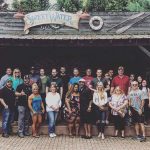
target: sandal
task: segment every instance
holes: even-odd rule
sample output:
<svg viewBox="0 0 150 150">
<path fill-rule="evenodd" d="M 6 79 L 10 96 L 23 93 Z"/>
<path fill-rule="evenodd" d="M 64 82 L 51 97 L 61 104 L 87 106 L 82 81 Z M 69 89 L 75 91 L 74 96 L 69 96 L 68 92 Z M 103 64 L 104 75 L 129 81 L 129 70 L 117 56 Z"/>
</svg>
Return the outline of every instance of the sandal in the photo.
<svg viewBox="0 0 150 150">
<path fill-rule="evenodd" d="M 32 135 L 32 137 L 37 138 L 41 137 L 40 136 L 35 134 L 36 135 Z"/>
<path fill-rule="evenodd" d="M 74 138 L 74 137 L 71 133 L 69 136 L 70 138 Z"/>
</svg>

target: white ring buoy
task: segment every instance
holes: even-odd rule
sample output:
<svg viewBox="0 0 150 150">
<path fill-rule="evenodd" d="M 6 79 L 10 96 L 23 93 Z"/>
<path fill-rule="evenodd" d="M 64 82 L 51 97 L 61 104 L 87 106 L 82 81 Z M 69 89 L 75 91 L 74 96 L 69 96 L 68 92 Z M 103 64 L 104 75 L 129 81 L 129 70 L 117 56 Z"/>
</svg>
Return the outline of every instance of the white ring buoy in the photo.
<svg viewBox="0 0 150 150">
<path fill-rule="evenodd" d="M 89 22 L 90 27 L 94 30 L 96 31 L 101 29 L 103 25 L 103 21 L 101 17 L 97 16 L 95 16 L 91 18 Z M 99 25 L 97 26 L 96 26 L 92 23 L 95 21 L 99 21 Z"/>
</svg>

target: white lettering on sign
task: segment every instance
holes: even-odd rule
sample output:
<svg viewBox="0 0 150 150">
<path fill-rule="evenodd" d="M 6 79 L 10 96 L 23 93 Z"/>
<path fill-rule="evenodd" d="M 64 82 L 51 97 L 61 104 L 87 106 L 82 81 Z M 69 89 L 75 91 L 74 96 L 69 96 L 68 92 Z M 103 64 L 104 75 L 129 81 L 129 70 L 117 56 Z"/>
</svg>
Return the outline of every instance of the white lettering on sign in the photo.
<svg viewBox="0 0 150 150">
<path fill-rule="evenodd" d="M 79 15 L 75 14 L 69 13 L 58 11 L 40 11 L 36 12 L 33 12 L 26 15 L 25 16 L 24 18 L 25 24 L 24 30 L 27 35 L 29 31 L 29 28 L 40 25 L 47 24 L 56 24 L 63 25 L 77 29 L 78 29 L 79 19 L 80 19 Z"/>
</svg>

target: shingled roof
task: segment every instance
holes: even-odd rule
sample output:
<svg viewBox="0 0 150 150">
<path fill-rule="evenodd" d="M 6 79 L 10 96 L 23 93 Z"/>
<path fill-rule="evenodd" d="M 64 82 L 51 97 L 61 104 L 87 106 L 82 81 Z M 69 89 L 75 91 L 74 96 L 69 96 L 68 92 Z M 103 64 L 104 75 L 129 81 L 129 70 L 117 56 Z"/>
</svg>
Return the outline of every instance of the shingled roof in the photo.
<svg viewBox="0 0 150 150">
<path fill-rule="evenodd" d="M 41 26 L 34 27 L 30 29 L 30 33 L 27 35 L 25 35 L 23 30 L 24 28 L 24 21 L 21 19 L 16 19 L 13 17 L 16 12 L 0 12 L 0 45 L 5 45 L 7 40 L 12 41 L 15 43 L 14 40 L 16 41 L 20 41 L 27 40 L 27 41 L 32 40 L 32 42 L 37 40 L 37 41 L 41 40 L 42 41 L 68 41 L 72 42 L 77 41 L 87 42 L 89 45 L 93 43 L 96 41 L 104 41 L 108 40 L 112 45 L 114 41 L 123 40 L 121 41 L 127 42 L 128 40 L 128 44 L 132 43 L 132 41 L 135 45 L 137 42 L 141 42 L 140 44 L 146 45 L 149 44 L 150 40 L 150 16 L 149 16 L 142 21 L 134 25 L 126 31 L 123 33 L 119 35 L 117 35 L 116 30 L 119 28 L 114 28 L 109 32 L 106 31 L 109 29 L 113 26 L 127 19 L 136 13 L 126 12 L 117 12 L 119 13 L 113 12 L 112 12 L 91 13 L 91 16 L 99 16 L 103 19 L 104 23 L 104 24 L 101 30 L 97 31 L 92 30 L 89 25 L 89 21 L 88 19 L 84 20 L 80 20 L 79 26 L 79 30 L 78 30 L 64 26 L 64 27 L 57 30 L 50 28 L 43 29 Z M 145 13 L 145 15 L 146 15 L 150 14 L 149 12 Z M 124 26 L 122 25 L 118 27 L 120 28 Z M 130 20 L 129 24 L 133 22 L 131 21 Z M 103 43 L 99 42 L 99 45 Z M 138 17 L 141 18 L 143 17 Z"/>
</svg>

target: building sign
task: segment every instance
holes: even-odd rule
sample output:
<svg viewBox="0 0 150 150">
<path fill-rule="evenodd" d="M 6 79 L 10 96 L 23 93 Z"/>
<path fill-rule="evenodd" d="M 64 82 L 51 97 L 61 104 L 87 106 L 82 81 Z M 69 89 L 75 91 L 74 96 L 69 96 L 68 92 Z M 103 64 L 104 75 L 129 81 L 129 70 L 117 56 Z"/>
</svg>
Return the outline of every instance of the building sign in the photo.
<svg viewBox="0 0 150 150">
<path fill-rule="evenodd" d="M 49 24 L 56 24 L 63 25 L 77 29 L 78 29 L 79 19 L 80 19 L 79 15 L 65 12 L 57 11 L 39 11 L 37 12 L 33 12 L 26 15 L 25 16 L 24 18 L 25 24 L 24 30 L 27 35 L 29 32 L 29 28 L 40 25 Z"/>
</svg>

